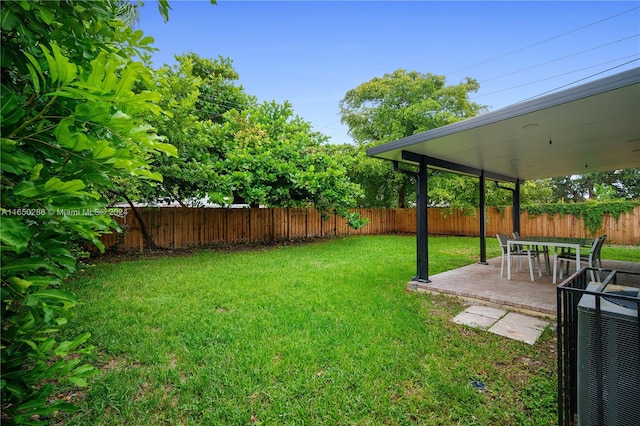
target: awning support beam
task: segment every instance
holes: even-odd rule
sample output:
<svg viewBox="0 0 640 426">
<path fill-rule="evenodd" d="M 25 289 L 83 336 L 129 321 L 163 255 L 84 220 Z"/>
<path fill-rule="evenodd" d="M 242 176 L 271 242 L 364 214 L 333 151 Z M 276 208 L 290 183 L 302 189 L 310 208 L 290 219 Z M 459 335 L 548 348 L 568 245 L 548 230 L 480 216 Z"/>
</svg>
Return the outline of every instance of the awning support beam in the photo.
<svg viewBox="0 0 640 426">
<path fill-rule="evenodd" d="M 486 191 L 485 174 L 482 170 L 479 180 L 479 210 L 480 228 L 479 232 L 480 236 L 480 264 L 487 265 L 486 238 L 486 198 L 485 189 Z"/>
<path fill-rule="evenodd" d="M 430 282 L 428 272 L 428 194 L 427 161 L 426 157 L 421 156 L 419 163 L 419 171 L 413 172 L 401 169 L 397 161 L 393 161 L 394 171 L 414 177 L 416 180 L 416 201 L 417 205 L 416 224 L 416 276 L 411 280 L 419 282 L 426 283 Z"/>
<path fill-rule="evenodd" d="M 413 165 L 419 165 L 422 157 L 426 158 L 430 167 L 450 171 L 457 172 L 463 174 L 475 176 L 480 176 L 484 173 L 485 178 L 491 180 L 506 182 L 516 183 L 517 179 L 512 177 L 490 172 L 484 171 L 483 170 L 458 164 L 432 157 L 422 155 L 408 151 L 402 151 L 402 159 L 415 164 Z"/>
</svg>

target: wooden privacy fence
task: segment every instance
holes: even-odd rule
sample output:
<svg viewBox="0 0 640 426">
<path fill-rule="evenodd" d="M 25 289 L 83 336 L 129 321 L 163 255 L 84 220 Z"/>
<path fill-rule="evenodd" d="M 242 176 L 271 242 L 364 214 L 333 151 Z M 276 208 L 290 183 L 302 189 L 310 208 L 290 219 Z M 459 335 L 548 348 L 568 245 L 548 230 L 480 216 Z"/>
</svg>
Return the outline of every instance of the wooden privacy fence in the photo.
<svg viewBox="0 0 640 426">
<path fill-rule="evenodd" d="M 327 220 L 323 219 L 317 210 L 304 208 L 236 209 L 212 208 L 147 208 L 138 209 L 148 231 L 156 246 L 164 248 L 181 248 L 222 244 L 249 243 L 307 238 L 369 234 L 380 234 L 393 232 L 394 222 L 394 211 L 390 209 L 361 209 L 355 210 L 370 221 L 366 226 L 358 230 L 348 227 L 346 219 L 331 214 Z M 124 232 L 104 235 L 101 239 L 107 249 L 118 251 L 140 250 L 144 248 L 144 239 L 138 221 L 129 209 L 124 209 L 121 216 L 115 218 Z"/>
<path fill-rule="evenodd" d="M 241 209 L 201 208 L 147 208 L 139 210 L 150 236 L 158 247 L 175 249 L 188 247 L 243 243 L 253 243 L 323 237 L 394 233 L 416 233 L 416 209 L 353 209 L 370 222 L 358 231 L 349 227 L 345 219 L 331 214 L 326 221 L 315 209 L 293 208 Z M 521 235 L 589 237 L 582 219 L 571 215 L 543 215 L 531 217 L 524 211 L 521 216 Z M 479 236 L 479 216 L 464 214 L 460 211 L 441 208 L 428 208 L 429 234 L 438 235 Z M 621 214 L 617 222 L 613 217 L 604 216 L 602 228 L 596 234 L 606 234 L 609 243 L 625 245 L 640 245 L 640 205 L 630 214 Z M 138 221 L 129 209 L 124 209 L 123 214 L 115 218 L 124 232 L 105 235 L 101 238 L 107 250 L 120 251 L 143 250 L 144 242 Z M 510 233 L 513 228 L 512 210 L 510 206 L 503 210 L 487 209 L 486 236 L 492 237 L 501 232 Z"/>
<path fill-rule="evenodd" d="M 524 236 L 553 236 L 587 238 L 592 236 L 585 226 L 583 219 L 572 215 L 547 215 L 531 216 L 526 212 L 522 212 L 520 219 L 521 228 L 520 233 Z M 467 215 L 459 210 L 451 210 L 443 208 L 428 208 L 429 234 L 444 235 L 479 236 L 479 214 Z M 640 245 L 640 205 L 630 213 L 622 213 L 617 220 L 609 215 L 603 216 L 602 226 L 594 235 L 607 235 L 607 242 L 612 244 L 625 245 Z M 500 211 L 494 208 L 488 209 L 486 215 L 486 237 L 494 237 L 498 233 L 504 233 L 511 234 L 513 228 L 512 207 L 507 207 Z M 416 209 L 396 209 L 396 232 L 403 232 L 416 233 Z"/>
</svg>

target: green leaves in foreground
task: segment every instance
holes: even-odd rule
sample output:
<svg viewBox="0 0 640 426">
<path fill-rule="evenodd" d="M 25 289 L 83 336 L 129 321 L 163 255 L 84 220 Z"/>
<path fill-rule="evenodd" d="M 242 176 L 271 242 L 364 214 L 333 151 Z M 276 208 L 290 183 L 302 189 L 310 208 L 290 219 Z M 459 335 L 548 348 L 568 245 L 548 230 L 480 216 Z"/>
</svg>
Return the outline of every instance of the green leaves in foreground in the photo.
<svg viewBox="0 0 640 426">
<path fill-rule="evenodd" d="M 78 1 L 73 2 L 43 1 L 19 2 L 5 1 L 2 8 L 2 83 L 0 112 L 2 153 L 0 167 L 2 171 L 0 218 L 2 329 L 0 352 L 2 367 L 1 384 L 3 423 L 30 424 L 42 423 L 54 411 L 74 411 L 74 407 L 53 397 L 54 389 L 64 382 L 74 386 L 87 386 L 86 378 L 96 373 L 96 369 L 81 360 L 93 348 L 86 345 L 91 334 L 83 332 L 67 341 L 58 341 L 60 328 L 67 323 L 71 310 L 79 303 L 75 294 L 65 289 L 67 278 L 76 271 L 76 262 L 86 244 L 91 243 L 103 250 L 99 237 L 115 228 L 116 224 L 106 212 L 107 200 L 100 196 L 115 187 L 115 182 L 136 179 L 161 180 L 161 176 L 151 169 L 150 163 L 157 154 L 176 155 L 176 148 L 167 144 L 141 117 L 159 113 L 158 94 L 153 91 L 150 72 L 144 64 L 131 61 L 132 54 L 147 50 L 150 40 L 119 21 L 123 11 L 119 2 Z"/>
<path fill-rule="evenodd" d="M 15 406 L 9 407 L 10 411 L 16 413 L 13 420 L 18 424 L 31 423 L 30 419 L 47 416 L 56 411 L 76 412 L 76 408 L 70 404 L 60 401 L 55 401 L 49 404 L 47 399 L 53 390 L 53 383 L 46 383 L 35 392 L 31 389 L 40 385 L 41 383 L 63 377 L 70 382 L 81 387 L 87 386 L 86 378 L 98 372 L 92 365 L 83 364 L 77 356 L 88 353 L 93 347 L 78 348 L 90 338 L 90 333 L 84 333 L 72 341 L 64 341 L 57 344 L 54 337 L 47 337 L 56 333 L 58 329 L 51 329 L 37 333 L 32 336 L 33 340 L 20 338 L 16 339 L 32 351 L 22 350 L 10 357 L 10 361 L 3 356 L 3 369 L 10 368 L 8 372 L 3 371 L 2 387 L 11 400 L 25 401 Z M 61 303 L 70 303 L 75 297 L 70 292 L 44 291 L 30 296 L 30 302 L 38 304 L 54 299 Z M 20 370 L 11 368 L 18 362 L 25 363 L 32 362 L 27 356 L 35 355 L 39 358 L 29 371 Z M 21 331 L 22 336 L 27 336 L 32 328 L 28 324 L 36 324 L 35 320 L 27 324 Z M 71 354 L 77 358 L 66 358 Z M 30 319 L 34 319 L 32 315 L 26 315 Z"/>
</svg>

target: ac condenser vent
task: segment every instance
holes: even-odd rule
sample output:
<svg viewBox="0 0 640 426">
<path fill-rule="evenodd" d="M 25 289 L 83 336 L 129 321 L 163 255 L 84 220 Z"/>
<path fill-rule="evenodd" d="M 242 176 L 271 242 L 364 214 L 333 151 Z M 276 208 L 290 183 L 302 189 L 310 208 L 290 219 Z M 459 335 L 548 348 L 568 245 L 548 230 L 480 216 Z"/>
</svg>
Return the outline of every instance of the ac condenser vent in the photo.
<svg viewBox="0 0 640 426">
<path fill-rule="evenodd" d="M 606 290 L 597 295 L 583 294 L 578 307 L 577 371 L 578 417 L 578 426 L 640 426 L 640 334 L 638 322 L 638 308 L 640 301 L 637 288 L 611 286 L 610 292 Z M 592 292 L 599 291 L 601 285 L 591 282 L 586 290 Z M 599 321 L 596 311 L 596 297 L 600 300 Z M 614 295 L 632 297 L 637 300 L 615 298 Z"/>
</svg>

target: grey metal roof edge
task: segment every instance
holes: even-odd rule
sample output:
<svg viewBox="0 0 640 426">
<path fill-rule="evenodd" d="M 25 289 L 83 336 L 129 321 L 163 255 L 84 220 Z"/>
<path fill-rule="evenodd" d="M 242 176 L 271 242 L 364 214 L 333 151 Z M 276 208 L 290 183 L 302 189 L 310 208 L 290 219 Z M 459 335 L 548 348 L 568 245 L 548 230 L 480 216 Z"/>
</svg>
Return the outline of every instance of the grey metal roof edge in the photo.
<svg viewBox="0 0 640 426">
<path fill-rule="evenodd" d="M 381 145 L 367 149 L 367 156 L 373 157 L 386 152 L 404 148 L 419 143 L 501 121 L 584 98 L 631 85 L 640 83 L 640 66 L 632 69 L 577 86 L 546 95 L 530 100 L 521 102 L 471 118 L 406 137 Z"/>
</svg>

